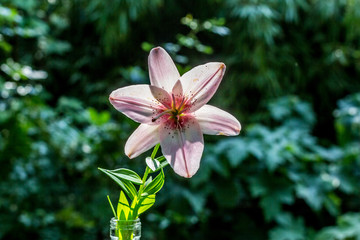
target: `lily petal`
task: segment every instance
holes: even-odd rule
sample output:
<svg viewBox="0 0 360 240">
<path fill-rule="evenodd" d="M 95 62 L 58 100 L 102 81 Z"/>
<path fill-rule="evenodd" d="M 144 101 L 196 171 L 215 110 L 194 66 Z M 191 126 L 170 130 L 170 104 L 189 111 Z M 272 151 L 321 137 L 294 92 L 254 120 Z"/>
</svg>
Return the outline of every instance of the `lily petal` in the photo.
<svg viewBox="0 0 360 240">
<path fill-rule="evenodd" d="M 180 78 L 183 88 L 185 96 L 189 99 L 187 103 L 191 103 L 191 107 L 188 111 L 193 112 L 200 108 L 204 105 L 209 101 L 216 91 L 222 79 L 225 72 L 226 67 L 224 63 L 213 62 L 198 66 L 192 69 L 186 73 Z"/>
<path fill-rule="evenodd" d="M 109 99 L 111 103 L 117 110 L 121 112 L 128 117 L 139 123 L 146 123 L 151 124 L 154 117 L 165 107 L 169 108 L 171 105 L 171 98 L 168 93 L 164 90 L 160 88 L 154 86 L 144 85 L 134 85 L 126 87 L 120 88 L 116 90 L 111 93 Z"/>
<path fill-rule="evenodd" d="M 159 129 L 161 149 L 163 154 L 174 170 L 178 175 L 188 178 L 192 177 L 196 173 L 200 166 L 200 162 L 204 147 L 203 135 L 201 131 L 199 124 L 194 117 L 189 117 L 184 125 L 180 128 L 172 129 L 164 123 Z"/>
<path fill-rule="evenodd" d="M 205 105 L 199 109 L 194 114 L 200 125 L 201 129 L 204 134 L 214 135 L 218 135 L 233 136 L 238 135 L 241 129 L 240 122 L 232 115 L 227 112 L 220 109 L 216 107 L 209 105 Z"/>
<path fill-rule="evenodd" d="M 132 134 L 128 139 L 125 145 L 125 153 L 130 159 L 136 157 L 145 152 L 153 147 L 158 143 L 159 143 L 159 137 L 158 133 L 159 125 L 140 124 L 140 125 Z"/>
<path fill-rule="evenodd" d="M 183 93 L 183 90 L 182 85 L 180 80 L 177 80 L 175 84 L 172 89 L 172 94 L 173 94 L 178 97 L 182 97 Z"/>
<path fill-rule="evenodd" d="M 159 87 L 165 89 L 166 91 L 171 92 L 172 88 L 177 80 L 179 79 L 180 75 L 173 61 L 167 52 L 161 47 L 156 48 L 152 49 L 149 55 L 148 60 L 149 72 L 151 85 Z"/>
</svg>

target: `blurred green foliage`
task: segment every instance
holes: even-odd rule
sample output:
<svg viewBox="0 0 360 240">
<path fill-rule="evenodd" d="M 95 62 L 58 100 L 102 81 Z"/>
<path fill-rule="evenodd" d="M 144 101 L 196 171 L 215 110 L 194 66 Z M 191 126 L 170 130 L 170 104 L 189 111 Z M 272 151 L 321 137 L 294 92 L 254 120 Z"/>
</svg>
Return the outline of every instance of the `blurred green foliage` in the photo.
<svg viewBox="0 0 360 240">
<path fill-rule="evenodd" d="M 108 94 L 117 87 L 148 82 L 146 59 L 149 49 L 161 44 L 172 56 L 182 74 L 195 65 L 211 61 L 223 61 L 227 66 L 227 73 L 212 103 L 233 113 L 244 126 L 240 137 L 226 138 L 209 136 L 205 138 L 207 143 L 199 172 L 190 181 L 176 176 L 170 168 L 166 169 L 166 182 L 153 208 L 142 216 L 144 239 L 198 239 L 345 240 L 358 239 L 360 235 L 360 80 L 360 0 L 225 0 L 175 1 L 167 0 L 145 1 L 115 0 L 2 0 L 0 7 L 0 239 L 106 239 L 109 232 L 109 221 L 112 215 L 106 199 L 108 193 L 114 201 L 118 198 L 119 188 L 98 172 L 97 167 L 112 169 L 123 167 L 131 168 L 140 174 L 145 165 L 145 154 L 132 162 L 123 153 L 124 142 L 137 125 L 116 111 L 108 104 Z"/>
</svg>

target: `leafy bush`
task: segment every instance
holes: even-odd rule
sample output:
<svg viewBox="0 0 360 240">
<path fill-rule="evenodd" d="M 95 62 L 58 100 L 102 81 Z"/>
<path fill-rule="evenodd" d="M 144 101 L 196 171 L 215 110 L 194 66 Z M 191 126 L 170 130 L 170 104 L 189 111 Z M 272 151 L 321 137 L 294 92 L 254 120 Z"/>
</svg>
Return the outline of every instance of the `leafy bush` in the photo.
<svg viewBox="0 0 360 240">
<path fill-rule="evenodd" d="M 236 138 L 216 140 L 208 135 L 200 171 L 190 180 L 185 180 L 166 170 L 167 179 L 151 212 L 142 216 L 144 239 L 221 239 L 272 239 L 276 240 L 321 239 L 349 240 L 358 237 L 359 219 L 360 137 L 359 116 L 360 112 L 359 57 L 359 1 L 260 0 L 256 1 L 227 0 L 185 1 L 132 1 L 120 0 L 110 5 L 98 0 L 52 0 L 44 1 L 2 0 L 0 7 L 0 239 L 103 239 L 108 236 L 111 211 L 107 204 L 106 195 L 112 192 L 111 199 L 117 199 L 119 189 L 98 171 L 97 167 L 109 168 L 126 167 L 139 171 L 144 165 L 144 156 L 130 162 L 123 154 L 124 143 L 136 125 L 111 109 L 106 100 L 111 89 L 130 84 L 148 83 L 146 64 L 147 53 L 152 46 L 162 45 L 172 54 L 181 72 L 185 72 L 188 67 L 211 61 L 224 61 L 228 71 L 214 100 L 216 105 L 228 110 L 238 117 L 243 126 L 242 135 Z"/>
</svg>

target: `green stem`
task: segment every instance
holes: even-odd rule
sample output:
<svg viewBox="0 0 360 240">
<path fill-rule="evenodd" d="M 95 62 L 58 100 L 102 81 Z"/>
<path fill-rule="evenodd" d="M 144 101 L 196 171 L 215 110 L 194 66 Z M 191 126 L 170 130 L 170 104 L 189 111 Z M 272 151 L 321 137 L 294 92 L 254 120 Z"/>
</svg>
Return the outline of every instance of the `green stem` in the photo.
<svg viewBox="0 0 360 240">
<path fill-rule="evenodd" d="M 147 165 L 142 179 L 142 184 L 140 185 L 136 199 L 136 202 L 134 206 L 131 206 L 135 208 L 136 205 L 138 204 L 141 197 L 141 195 L 145 186 L 145 183 L 147 179 L 148 175 L 151 171 L 151 170 Z M 154 159 L 160 146 L 160 144 L 157 144 L 154 148 L 154 149 L 151 155 L 151 158 Z M 133 212 L 133 218 L 134 220 L 137 216 L 137 212 Z"/>
<path fill-rule="evenodd" d="M 151 170 L 147 165 L 145 171 L 145 172 L 143 176 L 142 181 L 143 182 L 140 187 L 137 195 L 137 199 L 139 199 L 142 193 L 147 177 Z"/>
<path fill-rule="evenodd" d="M 151 155 L 151 158 L 154 159 L 160 146 L 160 144 L 157 144 L 154 148 L 154 149 Z"/>
<path fill-rule="evenodd" d="M 151 169 L 147 166 L 146 167 L 145 172 L 143 176 L 142 181 L 143 182 L 139 189 L 137 197 L 137 199 L 140 199 L 140 197 L 142 193 L 145 183 L 149 173 L 150 173 Z M 154 148 L 154 149 L 151 155 L 151 158 L 154 159 L 160 146 L 160 144 L 157 144 Z"/>
<path fill-rule="evenodd" d="M 111 207 L 114 215 L 115 217 L 116 219 L 117 217 L 117 216 L 115 212 L 114 208 L 110 199 L 109 195 L 107 195 L 108 200 Z"/>
</svg>

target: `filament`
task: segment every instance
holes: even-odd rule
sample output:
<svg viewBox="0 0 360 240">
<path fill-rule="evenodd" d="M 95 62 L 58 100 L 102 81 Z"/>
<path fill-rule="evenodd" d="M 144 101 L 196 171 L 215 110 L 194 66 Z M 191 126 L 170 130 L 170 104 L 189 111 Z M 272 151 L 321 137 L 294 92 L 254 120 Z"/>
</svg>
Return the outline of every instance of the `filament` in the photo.
<svg viewBox="0 0 360 240">
<path fill-rule="evenodd" d="M 173 110 L 169 109 L 167 110 L 166 110 L 161 113 L 152 119 L 152 122 L 154 122 L 164 115 L 168 113 L 171 113 L 172 111 Z"/>
</svg>

